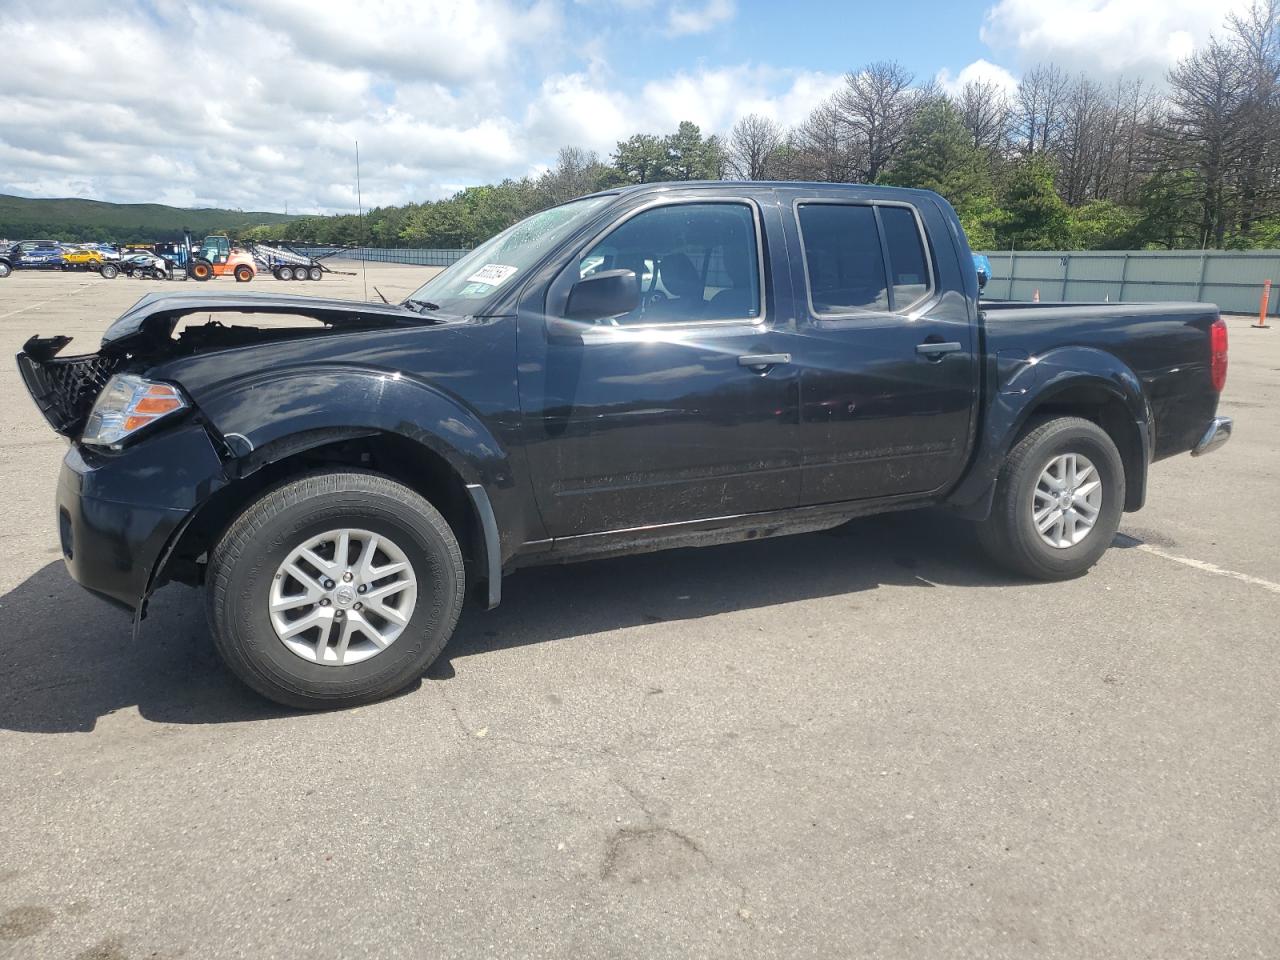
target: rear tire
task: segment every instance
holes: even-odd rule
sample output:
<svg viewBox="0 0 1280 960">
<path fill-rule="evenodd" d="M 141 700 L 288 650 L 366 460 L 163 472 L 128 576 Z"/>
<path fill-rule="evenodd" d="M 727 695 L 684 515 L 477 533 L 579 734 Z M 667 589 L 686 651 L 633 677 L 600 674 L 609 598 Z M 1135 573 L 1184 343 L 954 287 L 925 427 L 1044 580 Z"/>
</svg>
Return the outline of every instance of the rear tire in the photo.
<svg viewBox="0 0 1280 960">
<path fill-rule="evenodd" d="M 0 262 L 0 279 L 6 278 L 11 274 L 12 270 L 11 266 L 6 262 Z"/>
<path fill-rule="evenodd" d="M 1094 422 L 1074 417 L 1059 417 L 1033 425 L 1011 450 L 999 475 L 990 518 L 978 525 L 978 540 L 993 560 L 1013 573 L 1045 581 L 1070 579 L 1081 575 L 1093 566 L 1111 544 L 1119 525 L 1125 498 L 1125 476 L 1122 458 L 1112 438 Z"/>
<path fill-rule="evenodd" d="M 207 602 L 215 647 L 232 672 L 255 691 L 285 706 L 307 709 L 345 707 L 376 700 L 398 692 L 420 676 L 443 649 L 455 627 L 464 597 L 463 560 L 454 534 L 438 510 L 411 489 L 379 475 L 350 471 L 312 474 L 269 491 L 240 514 L 209 555 Z M 337 536 L 316 549 L 327 566 L 323 568 L 303 557 L 303 572 L 313 583 L 291 577 L 300 550 L 333 532 L 350 534 L 350 551 L 340 560 Z M 412 600 L 407 593 L 391 593 L 408 619 L 400 626 L 376 612 L 387 609 L 387 599 L 376 598 L 392 576 L 412 579 Z M 370 576 L 364 575 L 364 551 L 370 542 L 390 544 Z M 283 639 L 278 623 L 293 624 L 309 616 L 318 625 Z M 365 629 L 380 625 L 391 638 L 381 645 Z M 377 573 L 399 557 L 401 570 L 393 574 Z M 360 652 L 361 659 L 338 658 L 337 649 Z M 370 601 L 366 608 L 354 606 L 362 596 Z M 282 602 L 291 600 L 295 605 L 283 610 Z M 345 622 L 351 634 L 341 633 Z"/>
<path fill-rule="evenodd" d="M 311 281 L 319 281 L 322 279 L 323 273 L 322 269 L 317 266 L 311 266 L 308 271 L 308 276 Z"/>
<path fill-rule="evenodd" d="M 246 265 L 236 266 L 234 273 L 235 280 L 242 283 L 251 281 L 254 276 L 254 271 Z"/>
<path fill-rule="evenodd" d="M 278 279 L 285 281 L 291 281 L 293 278 L 293 271 L 292 267 L 286 266 L 278 267 L 277 274 Z"/>
</svg>

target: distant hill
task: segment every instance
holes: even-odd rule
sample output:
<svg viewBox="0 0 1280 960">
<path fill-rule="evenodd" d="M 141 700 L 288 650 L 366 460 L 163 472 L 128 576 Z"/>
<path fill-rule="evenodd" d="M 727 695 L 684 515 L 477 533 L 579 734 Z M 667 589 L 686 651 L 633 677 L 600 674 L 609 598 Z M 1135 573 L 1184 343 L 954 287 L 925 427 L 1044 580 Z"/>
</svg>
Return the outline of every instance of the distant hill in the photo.
<svg viewBox="0 0 1280 960">
<path fill-rule="evenodd" d="M 233 234 L 251 227 L 286 223 L 298 218 L 282 214 L 206 208 L 188 209 L 155 204 L 119 204 L 83 199 L 33 199 L 0 194 L 0 237 L 11 240 L 32 239 L 50 239 L 77 242 L 135 242 L 177 240 L 187 228 L 197 239 L 211 233 L 226 232 Z"/>
</svg>

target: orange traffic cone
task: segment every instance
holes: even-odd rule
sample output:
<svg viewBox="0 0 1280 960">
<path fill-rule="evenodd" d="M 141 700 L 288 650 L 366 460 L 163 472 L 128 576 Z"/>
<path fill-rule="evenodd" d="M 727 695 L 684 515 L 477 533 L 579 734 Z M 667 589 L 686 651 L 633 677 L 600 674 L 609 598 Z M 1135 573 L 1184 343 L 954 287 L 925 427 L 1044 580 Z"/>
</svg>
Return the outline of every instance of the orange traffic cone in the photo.
<svg viewBox="0 0 1280 960">
<path fill-rule="evenodd" d="M 1271 279 L 1264 280 L 1260 303 L 1259 318 L 1258 322 L 1252 325 L 1255 328 L 1269 328 L 1267 320 L 1271 283 Z"/>
</svg>

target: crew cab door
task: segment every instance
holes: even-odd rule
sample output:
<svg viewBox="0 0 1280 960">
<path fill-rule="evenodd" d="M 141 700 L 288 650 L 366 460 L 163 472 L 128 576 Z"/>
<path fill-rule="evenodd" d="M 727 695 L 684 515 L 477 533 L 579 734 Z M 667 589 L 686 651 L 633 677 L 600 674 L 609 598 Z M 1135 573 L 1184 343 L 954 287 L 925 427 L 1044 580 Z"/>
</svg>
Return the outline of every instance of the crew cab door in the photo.
<svg viewBox="0 0 1280 960">
<path fill-rule="evenodd" d="M 663 193 L 661 200 L 639 201 L 572 254 L 547 285 L 522 300 L 520 311 L 520 391 L 526 427 L 526 449 L 539 507 L 551 537 L 560 538 L 785 508 L 796 504 L 799 490 L 798 395 L 796 369 L 787 358 L 795 330 L 778 320 L 790 308 L 790 278 L 785 256 L 779 256 L 781 220 L 773 193 L 763 190 L 753 197 L 724 197 L 697 191 Z M 629 314 L 594 324 L 564 320 L 569 289 L 580 279 L 600 270 L 634 270 L 640 283 L 641 305 Z"/>
<path fill-rule="evenodd" d="M 945 489 L 959 478 L 968 456 L 978 385 L 974 329 L 946 218 L 932 202 L 887 201 L 846 191 L 835 197 L 790 191 L 786 222 L 800 253 L 792 261 L 801 336 L 796 358 L 801 368 L 802 504 L 812 504 L 926 493 Z M 946 243 L 930 244 L 930 235 L 945 239 Z"/>
</svg>

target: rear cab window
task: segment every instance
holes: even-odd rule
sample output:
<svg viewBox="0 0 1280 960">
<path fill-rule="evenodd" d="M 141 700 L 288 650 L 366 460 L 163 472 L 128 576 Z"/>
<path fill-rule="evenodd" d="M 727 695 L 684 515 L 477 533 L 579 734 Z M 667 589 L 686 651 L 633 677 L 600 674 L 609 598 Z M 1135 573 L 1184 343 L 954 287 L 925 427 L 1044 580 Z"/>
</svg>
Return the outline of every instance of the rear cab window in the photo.
<svg viewBox="0 0 1280 960">
<path fill-rule="evenodd" d="M 816 200 L 798 200 L 794 206 L 800 234 L 810 314 L 819 319 L 849 318 L 870 313 L 903 312 L 924 300 L 935 288 L 930 260 L 916 210 L 907 204 Z"/>
</svg>

